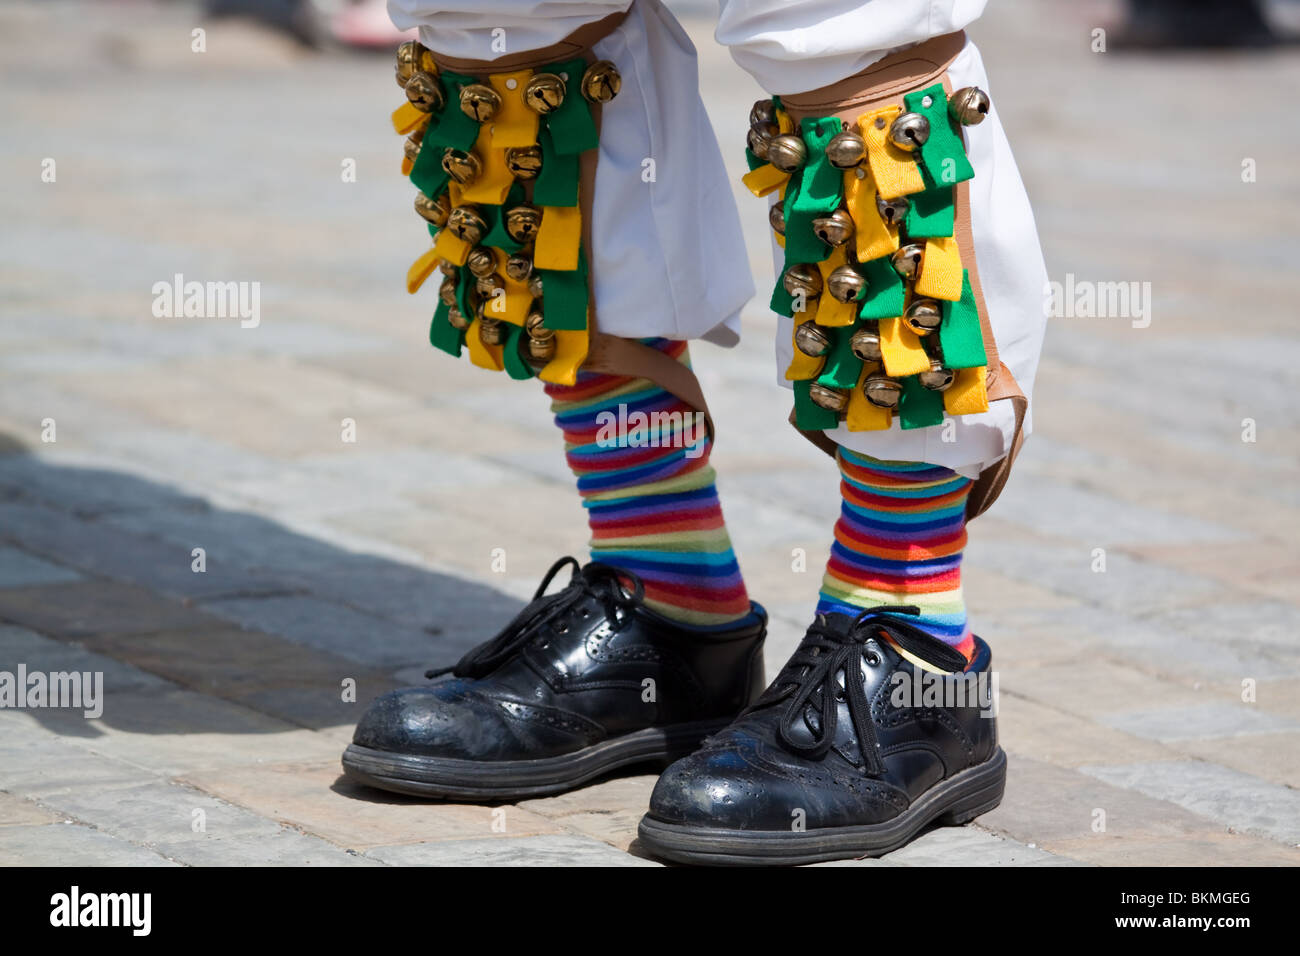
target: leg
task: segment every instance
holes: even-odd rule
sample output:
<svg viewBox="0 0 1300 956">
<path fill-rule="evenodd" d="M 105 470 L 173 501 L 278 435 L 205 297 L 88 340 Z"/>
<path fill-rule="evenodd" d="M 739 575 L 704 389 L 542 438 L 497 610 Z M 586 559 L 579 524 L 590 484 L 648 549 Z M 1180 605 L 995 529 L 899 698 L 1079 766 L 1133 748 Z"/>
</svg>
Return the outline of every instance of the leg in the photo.
<svg viewBox="0 0 1300 956">
<path fill-rule="evenodd" d="M 815 620 L 796 652 L 755 705 L 660 778 L 639 834 L 650 850 L 680 862 L 795 863 L 883 853 L 903 845 L 932 821 L 962 823 L 997 805 L 1002 795 L 1006 759 L 996 742 L 989 645 L 969 632 L 959 581 L 966 520 L 992 503 L 1025 430 L 1028 398 L 1042 335 L 1044 271 L 1023 189 L 986 95 L 977 53 L 959 32 L 925 39 L 930 3 L 897 4 L 898 19 L 862 16 L 842 25 L 821 20 L 817 2 L 775 8 L 764 0 L 734 0 L 725 4 L 719 34 L 769 90 L 814 89 L 754 105 L 748 153 L 750 190 L 775 200 L 771 220 L 785 251 L 771 305 L 781 315 L 782 373 L 795 392 L 793 422 L 840 463 L 843 502 Z M 800 56 L 810 30 L 818 30 L 819 57 Z M 870 44 L 896 46 L 923 40 L 883 59 Z M 788 46 L 772 33 L 782 20 L 789 27 Z"/>
<path fill-rule="evenodd" d="M 682 273 L 682 259 L 703 260 L 702 250 L 654 242 L 659 216 L 715 207 L 722 170 L 710 137 L 677 137 L 658 157 L 660 178 L 643 181 L 641 161 L 659 135 L 646 121 L 667 103 L 700 129 L 704 123 L 693 76 L 693 52 L 657 5 L 593 2 L 590 14 L 561 21 L 485 14 L 477 3 L 393 3 L 421 25 L 425 45 L 402 45 L 397 70 L 409 100 L 394 115 L 394 126 L 408 137 L 403 170 L 420 191 L 416 206 L 434 241 L 407 274 L 412 292 L 440 268 L 443 277 L 429 336 L 435 347 L 516 379 L 540 378 L 546 385 L 592 527 L 592 562 L 563 558 L 547 573 L 533 600 L 501 632 L 448 668 L 428 672 L 437 683 L 382 696 L 365 713 L 342 760 L 348 773 L 365 783 L 410 794 L 465 799 L 506 799 L 560 792 L 627 763 L 675 758 L 726 723 L 761 692 L 765 612 L 748 599 L 722 518 L 709 459 L 712 436 L 683 338 L 733 339 L 739 308 L 750 293 L 743 282 L 708 283 L 701 269 Z M 547 594 L 552 577 L 568 566 L 568 586 Z M 738 235 L 721 249 L 743 259 Z"/>
</svg>

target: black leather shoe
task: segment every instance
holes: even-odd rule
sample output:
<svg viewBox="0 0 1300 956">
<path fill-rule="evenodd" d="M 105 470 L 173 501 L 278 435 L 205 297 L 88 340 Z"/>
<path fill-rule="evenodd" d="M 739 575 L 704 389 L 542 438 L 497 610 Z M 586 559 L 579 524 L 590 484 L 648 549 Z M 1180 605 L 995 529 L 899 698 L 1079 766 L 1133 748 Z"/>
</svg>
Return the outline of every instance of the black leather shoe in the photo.
<svg viewBox="0 0 1300 956">
<path fill-rule="evenodd" d="M 746 618 L 724 628 L 682 626 L 644 607 L 644 587 L 637 575 L 595 562 L 582 567 L 570 556 L 553 564 L 532 600 L 495 638 L 469 652 L 454 668 L 427 672 L 431 679 L 453 671 L 454 677 L 427 687 L 398 690 L 376 698 L 362 718 L 342 759 L 346 774 L 370 786 L 415 795 L 466 800 L 508 800 L 567 791 L 617 767 L 650 760 L 668 762 L 693 751 L 705 736 L 722 728 L 762 693 L 766 612 L 755 604 Z M 553 578 L 567 564 L 573 567 L 570 584 L 557 594 L 544 594 Z"/>
<path fill-rule="evenodd" d="M 837 614 L 819 616 L 786 666 L 754 705 L 725 730 L 705 741 L 700 751 L 669 766 L 658 782 L 638 832 L 644 846 L 662 858 L 687 863 L 783 865 L 884 854 L 905 844 L 931 822 L 962 824 L 998 805 L 1004 789 L 1006 758 L 996 739 L 987 644 L 976 637 L 977 654 L 969 667 L 962 654 L 899 618 L 900 613 L 919 614 L 915 607 L 872 608 L 856 618 Z M 884 639 L 885 633 L 909 654 L 957 674 L 945 676 L 918 670 Z"/>
</svg>

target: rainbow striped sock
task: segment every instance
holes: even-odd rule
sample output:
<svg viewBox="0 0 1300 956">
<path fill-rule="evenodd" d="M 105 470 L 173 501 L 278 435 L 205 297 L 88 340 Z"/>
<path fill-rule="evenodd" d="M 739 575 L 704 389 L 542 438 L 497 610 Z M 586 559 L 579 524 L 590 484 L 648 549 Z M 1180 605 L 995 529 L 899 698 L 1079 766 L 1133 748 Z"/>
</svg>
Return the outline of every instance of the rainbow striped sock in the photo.
<svg viewBox="0 0 1300 956">
<path fill-rule="evenodd" d="M 703 420 L 690 406 L 648 380 L 581 372 L 576 386 L 546 385 L 556 422 L 564 433 L 567 462 L 575 474 L 592 533 L 591 558 L 637 573 L 646 585 L 646 606 L 668 618 L 691 625 L 729 624 L 750 613 L 750 604 L 724 522 L 715 486 L 715 473 L 708 461 L 711 445 Z M 645 342 L 689 365 L 687 343 L 654 338 Z"/>
<path fill-rule="evenodd" d="M 841 447 L 838 455 L 843 501 L 817 611 L 856 614 L 860 609 L 881 604 L 910 604 L 920 607 L 922 616 L 908 621 L 970 656 L 975 646 L 968 626 L 960 579 L 961 554 L 966 542 L 965 507 L 972 481 L 946 468 L 923 463 L 882 462 Z"/>
</svg>

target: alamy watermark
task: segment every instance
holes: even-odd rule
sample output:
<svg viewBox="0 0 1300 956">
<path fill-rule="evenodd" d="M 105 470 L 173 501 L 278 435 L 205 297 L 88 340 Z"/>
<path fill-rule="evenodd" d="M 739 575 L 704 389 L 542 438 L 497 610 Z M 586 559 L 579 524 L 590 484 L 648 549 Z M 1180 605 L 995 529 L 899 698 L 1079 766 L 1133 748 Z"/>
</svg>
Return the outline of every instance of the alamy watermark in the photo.
<svg viewBox="0 0 1300 956">
<path fill-rule="evenodd" d="M 151 291 L 153 295 L 152 314 L 157 318 L 239 318 L 241 328 L 256 328 L 260 323 L 260 281 L 186 281 L 183 274 L 176 273 L 171 281 L 161 280 L 153 284 Z"/>
<path fill-rule="evenodd" d="M 50 672 L 28 671 L 26 664 L 19 663 L 15 672 L 0 670 L 0 709 L 82 709 L 85 719 L 97 719 L 103 714 L 103 672 L 56 671 Z"/>
<path fill-rule="evenodd" d="M 646 447 L 684 448 L 686 458 L 698 458 L 704 453 L 708 431 L 706 416 L 701 412 L 647 412 L 636 410 L 630 411 L 625 403 L 619 403 L 617 412 L 605 409 L 596 415 L 597 428 L 596 445 L 603 448 Z"/>
<path fill-rule="evenodd" d="M 1148 281 L 1097 281 L 1077 279 L 1074 273 L 1067 273 L 1064 282 L 1048 281 L 1044 291 L 1049 316 L 1056 318 L 1129 318 L 1133 328 L 1147 328 L 1152 322 L 1152 283 Z"/>
<path fill-rule="evenodd" d="M 956 708 L 979 707 L 981 718 L 995 718 L 998 711 L 999 680 L 997 671 L 967 672 L 948 675 L 926 671 L 914 666 L 910 669 L 900 669 L 891 676 L 890 704 L 898 708 Z"/>
</svg>

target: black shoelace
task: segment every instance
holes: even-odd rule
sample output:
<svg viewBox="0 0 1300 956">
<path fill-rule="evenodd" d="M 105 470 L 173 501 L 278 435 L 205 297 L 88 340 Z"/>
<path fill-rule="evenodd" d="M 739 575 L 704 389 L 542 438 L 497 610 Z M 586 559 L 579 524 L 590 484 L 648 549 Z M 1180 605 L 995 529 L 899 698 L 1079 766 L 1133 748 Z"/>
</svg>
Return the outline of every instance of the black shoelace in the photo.
<svg viewBox="0 0 1300 956">
<path fill-rule="evenodd" d="M 883 630 L 909 650 L 917 651 L 941 666 L 960 667 L 965 659 L 946 645 L 895 616 L 921 614 L 916 606 L 882 605 L 866 609 L 858 615 L 847 634 L 828 627 L 820 617 L 812 626 L 759 705 L 787 702 L 777 729 L 780 742 L 795 754 L 813 759 L 823 756 L 833 744 L 837 727 L 839 701 L 846 701 L 848 713 L 868 773 L 879 774 L 883 769 L 869 703 L 863 688 L 863 658 L 870 667 L 880 664 L 880 655 L 864 646 Z M 792 731 L 802 723 L 813 736 L 809 744 L 796 739 Z M 805 710 L 811 706 L 816 716 L 815 728 L 804 718 Z M 836 677 L 843 673 L 842 687 Z"/>
<path fill-rule="evenodd" d="M 573 607 L 585 598 L 596 597 L 601 601 L 609 619 L 641 603 L 645 594 L 644 584 L 637 574 L 599 562 L 591 562 L 584 567 L 573 557 L 567 556 L 556 561 L 544 576 L 531 601 L 494 637 L 469 651 L 453 666 L 425 671 L 425 677 L 431 679 L 450 673 L 463 678 L 484 677 L 513 656 L 545 629 L 561 634 L 567 630 L 565 619 Z M 545 593 L 556 575 L 566 565 L 572 567 L 570 580 L 564 589 L 550 596 Z M 623 585 L 622 581 L 631 583 L 630 593 Z"/>
</svg>

